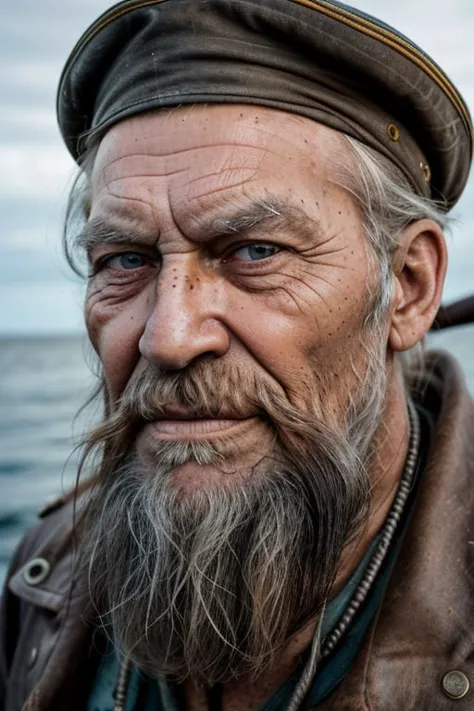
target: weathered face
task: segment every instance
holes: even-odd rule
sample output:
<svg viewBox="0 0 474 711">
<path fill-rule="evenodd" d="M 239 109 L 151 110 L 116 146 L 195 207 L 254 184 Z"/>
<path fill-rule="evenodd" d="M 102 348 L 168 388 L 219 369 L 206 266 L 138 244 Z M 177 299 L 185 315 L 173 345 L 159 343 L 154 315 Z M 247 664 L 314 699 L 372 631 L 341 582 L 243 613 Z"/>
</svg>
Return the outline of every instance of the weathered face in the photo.
<svg viewBox="0 0 474 711">
<path fill-rule="evenodd" d="M 90 337 L 101 359 L 112 410 L 125 389 L 150 363 L 165 371 L 181 372 L 209 358 L 222 368 L 252 375 L 284 394 L 293 406 L 314 412 L 335 427 L 343 421 L 349 399 L 360 386 L 360 372 L 364 370 L 363 321 L 369 307 L 368 255 L 360 218 L 348 194 L 332 182 L 332 159 L 347 150 L 338 134 L 311 121 L 277 111 L 245 106 L 212 106 L 137 117 L 114 126 L 101 142 L 93 173 L 89 235 L 91 271 L 86 304 L 86 320 Z M 229 443 L 223 451 L 227 471 L 249 472 L 271 446 L 264 426 L 254 410 L 233 412 L 231 406 L 210 416 L 171 404 L 160 420 L 147 425 L 137 438 L 138 453 L 143 463 L 150 463 L 161 444 L 204 439 Z M 178 466 L 176 474 L 191 489 L 220 475 L 215 467 L 193 463 Z M 216 378 L 215 389 L 218 402 L 220 383 Z"/>
<path fill-rule="evenodd" d="M 104 137 L 94 166 L 90 220 L 84 233 L 92 267 L 85 312 L 90 336 L 103 364 L 109 415 L 89 441 L 104 446 L 97 479 L 103 484 L 91 506 L 88 527 L 91 594 L 104 614 L 108 612 L 115 636 L 132 659 L 152 673 L 199 679 L 209 684 L 246 673 L 258 676 L 302 625 L 317 619 L 332 587 L 343 547 L 366 521 L 371 484 L 364 462 L 381 413 L 385 395 L 385 344 L 381 335 L 363 325 L 378 281 L 368 273 L 370 261 L 359 217 L 348 195 L 331 181 L 334 159 L 349 160 L 340 136 L 312 122 L 272 110 L 215 106 L 140 117 L 118 125 Z"/>
</svg>

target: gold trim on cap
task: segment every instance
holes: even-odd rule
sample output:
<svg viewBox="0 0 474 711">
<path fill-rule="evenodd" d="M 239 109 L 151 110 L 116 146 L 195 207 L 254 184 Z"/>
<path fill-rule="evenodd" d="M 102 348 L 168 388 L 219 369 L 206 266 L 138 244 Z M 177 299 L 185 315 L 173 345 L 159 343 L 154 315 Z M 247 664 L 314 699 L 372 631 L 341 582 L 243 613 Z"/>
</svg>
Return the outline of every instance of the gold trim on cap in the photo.
<svg viewBox="0 0 474 711">
<path fill-rule="evenodd" d="M 473 143 L 473 129 L 472 120 L 468 108 L 459 92 L 441 68 L 429 57 L 412 43 L 387 27 L 382 26 L 367 17 L 352 12 L 345 8 L 335 6 L 326 0 L 289 0 L 315 9 L 382 42 L 409 59 L 424 71 L 444 92 L 450 99 L 463 118 L 471 138 L 471 147 Z"/>
</svg>

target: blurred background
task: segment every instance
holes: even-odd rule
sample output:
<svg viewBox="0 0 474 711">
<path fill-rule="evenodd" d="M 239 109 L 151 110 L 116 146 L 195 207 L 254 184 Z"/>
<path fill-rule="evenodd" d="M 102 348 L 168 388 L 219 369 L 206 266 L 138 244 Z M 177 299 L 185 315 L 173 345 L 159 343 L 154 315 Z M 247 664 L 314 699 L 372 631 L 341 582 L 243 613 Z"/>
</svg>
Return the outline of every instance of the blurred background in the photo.
<svg viewBox="0 0 474 711">
<path fill-rule="evenodd" d="M 83 284 L 70 273 L 61 255 L 61 226 L 67 192 L 75 173 L 74 164 L 61 142 L 55 120 L 55 93 L 62 66 L 77 39 L 91 22 L 114 3 L 103 0 L 18 0 L 3 4 L 0 31 L 0 213 L 2 252 L 0 263 L 0 581 L 4 575 L 9 556 L 25 528 L 34 522 L 37 511 L 46 500 L 72 484 L 78 460 L 73 448 L 95 413 L 75 414 L 90 392 L 94 379 L 88 364 L 92 361 L 84 334 L 81 310 Z M 399 0 L 395 3 L 383 3 L 378 0 L 357 0 L 352 5 L 378 17 L 410 37 L 439 63 L 462 93 L 474 113 L 474 54 L 472 50 L 474 23 L 474 4 L 469 0 Z M 449 302 L 474 292 L 474 181 L 473 177 L 454 213 L 456 220 L 450 240 L 450 265 L 443 300 Z M 434 335 L 430 341 L 452 351 L 461 361 L 474 393 L 474 326 L 466 326 Z"/>
</svg>

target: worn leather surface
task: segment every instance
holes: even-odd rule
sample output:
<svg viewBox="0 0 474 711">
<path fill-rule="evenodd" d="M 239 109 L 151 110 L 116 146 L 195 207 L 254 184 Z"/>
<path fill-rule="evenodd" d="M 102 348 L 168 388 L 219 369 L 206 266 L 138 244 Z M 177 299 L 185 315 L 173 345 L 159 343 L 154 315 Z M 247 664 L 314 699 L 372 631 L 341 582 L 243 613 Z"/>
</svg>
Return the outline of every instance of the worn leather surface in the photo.
<svg viewBox="0 0 474 711">
<path fill-rule="evenodd" d="M 444 354 L 431 361 L 438 386 L 427 390 L 426 405 L 433 411 L 439 410 L 435 439 L 423 477 L 412 521 L 379 613 L 369 629 L 364 644 L 344 681 L 329 698 L 317 706 L 318 711 L 465 711 L 474 709 L 474 694 L 472 689 L 464 699 L 450 700 L 442 690 L 441 681 L 446 672 L 456 669 L 464 672 L 474 685 L 474 406 L 466 390 L 461 372 L 453 359 Z M 69 584 L 74 558 L 71 503 L 52 512 L 24 539 L 14 558 L 2 609 L 0 663 L 0 707 L 8 711 L 51 711 L 84 709 L 95 661 L 93 648 L 88 597 L 83 583 Z M 27 585 L 22 575 L 22 565 L 36 557 L 45 557 L 52 565 L 51 575 L 38 586 Z M 32 648 L 38 649 L 32 664 Z"/>
<path fill-rule="evenodd" d="M 65 65 L 57 95 L 58 119 L 63 138 L 76 160 L 91 139 L 100 136 L 111 126 L 131 116 L 154 110 L 194 104 L 232 103 L 271 107 L 307 117 L 355 138 L 384 155 L 400 169 L 418 194 L 444 199 L 448 208 L 457 201 L 466 183 L 472 152 L 471 124 L 460 107 L 463 102 L 439 67 L 433 72 L 433 61 L 396 31 L 340 2 L 317 3 L 304 0 L 144 0 L 112 8 L 79 39 Z M 395 123 L 396 138 L 390 138 L 390 126 Z M 389 28 L 394 35 L 386 39 Z"/>
<path fill-rule="evenodd" d="M 474 694 L 472 690 L 464 699 L 450 700 L 441 689 L 441 681 L 445 673 L 454 669 L 463 671 L 474 686 L 474 410 L 472 401 L 462 385 L 462 376 L 451 358 L 443 357 L 437 365 L 443 376 L 441 409 L 434 443 L 423 478 L 412 521 L 381 609 L 346 680 L 327 701 L 317 706 L 319 711 L 465 711 L 474 709 Z"/>
</svg>

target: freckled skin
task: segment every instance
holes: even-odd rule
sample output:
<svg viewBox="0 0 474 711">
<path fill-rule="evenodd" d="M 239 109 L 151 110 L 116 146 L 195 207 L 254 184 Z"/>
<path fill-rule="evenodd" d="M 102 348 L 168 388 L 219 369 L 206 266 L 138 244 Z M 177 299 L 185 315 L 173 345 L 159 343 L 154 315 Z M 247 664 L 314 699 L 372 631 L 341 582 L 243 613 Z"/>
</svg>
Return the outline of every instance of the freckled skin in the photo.
<svg viewBox="0 0 474 711">
<path fill-rule="evenodd" d="M 203 355 L 226 360 L 272 380 L 296 406 L 307 407 L 309 402 L 328 422 L 341 423 L 348 395 L 360 387 L 356 375 L 365 362 L 363 319 L 368 305 L 368 289 L 375 286 L 359 215 L 349 195 L 331 182 L 331 160 L 337 152 L 349 160 L 346 146 L 338 134 L 307 119 L 277 111 L 246 106 L 203 106 L 130 118 L 114 127 L 104 137 L 93 169 L 91 218 L 104 218 L 136 238 L 127 246 L 98 245 L 91 254 L 93 274 L 89 281 L 85 310 L 89 336 L 102 362 L 111 409 L 125 387 L 148 362 L 169 370 L 181 370 Z M 408 427 L 403 382 L 394 374 L 390 337 L 400 351 L 413 345 L 426 331 L 439 303 L 443 268 L 439 270 L 437 300 L 433 295 L 431 306 L 421 310 L 431 277 L 418 266 L 428 263 L 422 251 L 404 281 L 400 266 L 396 300 L 400 306 L 397 323 L 393 306 L 387 329 L 387 404 L 377 436 L 377 458 L 370 472 L 373 484 L 371 517 L 365 531 L 344 550 L 332 593 L 340 589 L 367 550 L 388 512 L 405 459 Z M 270 194 L 290 201 L 308 215 L 305 230 L 259 229 L 246 237 L 214 239 L 205 227 L 211 219 L 226 217 L 250 200 L 263 199 Z M 289 675 L 312 637 L 314 626 L 312 622 L 291 641 L 265 679 L 236 681 L 225 686 L 223 707 L 228 711 L 255 708 Z M 265 260 L 247 263 L 240 257 L 243 245 L 272 244 L 280 250 Z M 250 456 L 262 457 L 250 434 L 239 439 L 235 467 L 251 465 Z M 117 256 L 127 251 L 147 257 L 139 268 L 124 271 Z M 189 711 L 199 711 L 207 706 L 204 693 L 186 689 Z M 199 465 L 192 465 L 186 475 L 200 481 Z M 100 269 L 100 260 L 109 256 L 113 259 Z M 406 334 L 417 328 L 411 344 Z"/>
<path fill-rule="evenodd" d="M 348 394 L 359 388 L 356 372 L 363 367 L 365 334 L 362 325 L 367 305 L 367 288 L 371 283 L 366 242 L 359 215 L 348 194 L 331 182 L 331 158 L 348 149 L 338 134 L 307 119 L 268 109 L 259 109 L 256 124 L 254 107 L 211 106 L 180 112 L 136 116 L 113 127 L 101 142 L 93 173 L 90 219 L 103 218 L 135 238 L 128 246 L 98 245 L 91 254 L 93 276 L 89 280 L 85 311 L 90 338 L 102 362 L 111 409 L 128 382 L 149 362 L 171 370 L 181 370 L 201 356 L 220 358 L 272 380 L 296 406 L 312 407 L 334 425 L 342 421 Z M 304 210 L 307 219 L 302 229 L 260 228 L 245 238 L 228 235 L 215 240 L 206 227 L 212 220 L 225 217 L 250 201 L 270 195 L 284 199 Z M 266 259 L 249 263 L 238 256 L 243 244 L 274 244 L 280 251 Z M 251 433 L 240 438 L 241 453 L 232 464 L 236 468 L 252 465 L 251 452 L 258 462 L 266 451 L 258 451 Z M 122 252 L 133 252 L 145 257 L 143 266 L 125 271 L 117 259 Z M 399 446 L 396 457 L 391 450 L 380 457 L 394 463 L 395 481 L 403 462 L 404 448 Z M 383 501 L 393 488 L 393 471 L 379 493 Z M 197 483 L 202 473 L 198 465 L 193 465 Z M 406 433 L 406 422 L 402 418 L 401 437 Z M 99 264 L 106 256 L 112 259 L 104 267 Z"/>
<path fill-rule="evenodd" d="M 310 391 L 318 409 L 318 393 L 324 392 L 324 414 L 339 420 L 343 401 L 340 394 L 353 386 L 349 362 L 359 363 L 361 322 L 366 302 L 367 254 L 359 217 L 347 193 L 329 182 L 331 154 L 345 149 L 335 133 L 308 120 L 271 110 L 214 106 L 196 108 L 180 123 L 165 114 L 142 116 L 123 122 L 108 132 L 101 145 L 94 170 L 91 218 L 108 218 L 123 229 L 143 229 L 143 248 L 161 252 L 161 262 L 128 272 L 105 268 L 90 280 L 86 305 L 86 319 L 89 333 L 103 363 L 111 400 L 115 400 L 144 359 L 169 369 L 181 369 L 204 353 L 241 362 L 247 367 L 262 370 L 282 388 L 294 404 L 306 405 Z M 278 230 L 252 233 L 251 243 L 262 241 L 276 244 L 282 251 L 261 263 L 241 264 L 235 259 L 223 258 L 223 246 L 212 243 L 201 225 L 250 199 L 264 198 L 270 193 L 304 207 L 309 223 L 318 222 L 324 236 L 309 244 Z M 114 249 L 97 247 L 92 257 L 95 262 Z M 339 366 L 334 353 L 346 354 Z M 232 249 L 232 240 L 227 237 L 225 249 Z M 340 381 L 337 389 L 329 384 L 336 379 Z"/>
</svg>

